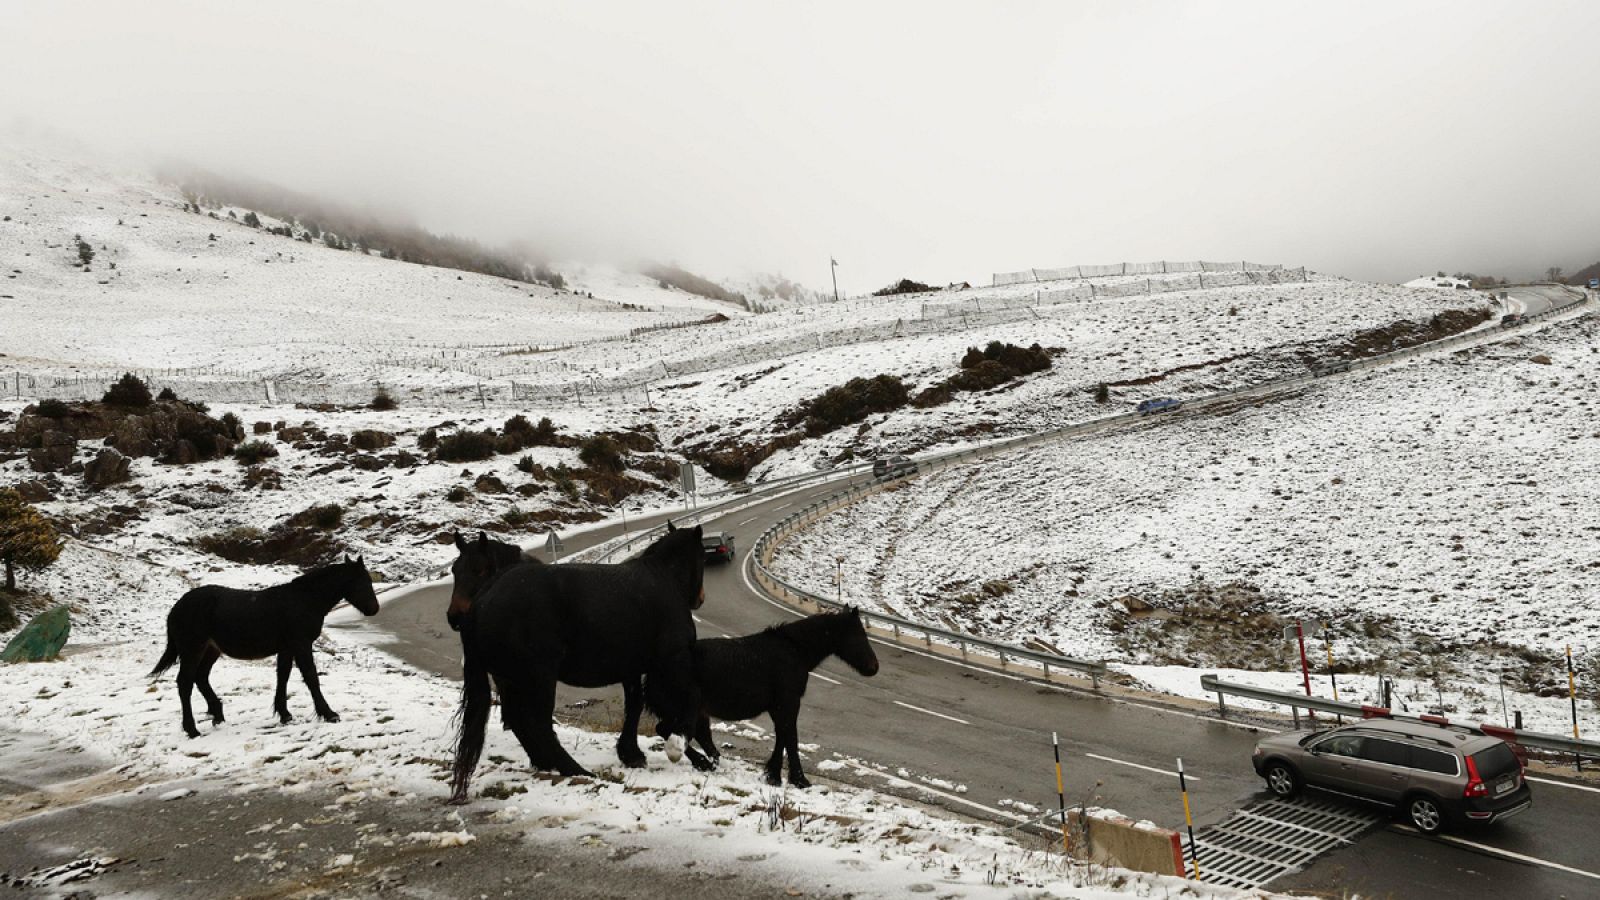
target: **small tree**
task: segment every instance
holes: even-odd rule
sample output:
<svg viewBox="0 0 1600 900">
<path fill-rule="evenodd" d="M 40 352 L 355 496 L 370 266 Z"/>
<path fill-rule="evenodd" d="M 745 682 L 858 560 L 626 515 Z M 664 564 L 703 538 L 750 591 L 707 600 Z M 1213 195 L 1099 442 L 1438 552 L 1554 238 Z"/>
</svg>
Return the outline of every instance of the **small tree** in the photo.
<svg viewBox="0 0 1600 900">
<path fill-rule="evenodd" d="M 254 211 L 247 211 L 242 220 L 243 223 L 252 228 L 259 228 L 261 224 L 259 217 Z"/>
<path fill-rule="evenodd" d="M 91 245 L 80 237 L 77 241 L 77 250 L 79 259 L 82 265 L 86 268 L 90 265 L 95 255 L 95 250 Z"/>
<path fill-rule="evenodd" d="M 14 488 L 0 488 L 0 560 L 3 560 L 5 572 L 5 589 L 12 592 L 16 591 L 15 569 L 19 568 L 36 571 L 51 565 L 59 558 L 60 546 L 55 529 L 49 521 L 22 498 Z"/>
<path fill-rule="evenodd" d="M 1109 389 L 1107 383 L 1100 383 L 1097 388 L 1095 394 L 1095 402 L 1102 404 L 1110 402 Z"/>
<path fill-rule="evenodd" d="M 152 401 L 152 396 L 147 385 L 140 379 L 131 373 L 126 373 L 109 388 L 102 398 L 102 402 L 109 405 L 133 408 L 141 408 L 149 406 Z"/>
<path fill-rule="evenodd" d="M 1558 266 L 1552 266 L 1546 270 L 1547 281 L 1554 282 L 1561 282 L 1563 279 L 1564 271 L 1562 267 Z"/>
</svg>

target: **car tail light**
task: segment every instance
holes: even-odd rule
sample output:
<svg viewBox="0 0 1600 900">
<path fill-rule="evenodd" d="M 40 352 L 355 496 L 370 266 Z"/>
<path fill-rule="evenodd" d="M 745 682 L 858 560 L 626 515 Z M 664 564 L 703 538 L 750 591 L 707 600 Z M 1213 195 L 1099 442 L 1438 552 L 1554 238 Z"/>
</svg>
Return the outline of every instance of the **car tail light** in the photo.
<svg viewBox="0 0 1600 900">
<path fill-rule="evenodd" d="M 1465 757 L 1467 771 L 1469 779 L 1464 791 L 1464 797 L 1471 798 L 1488 796 L 1488 787 L 1482 780 L 1478 772 L 1474 760 L 1470 755 Z"/>
</svg>

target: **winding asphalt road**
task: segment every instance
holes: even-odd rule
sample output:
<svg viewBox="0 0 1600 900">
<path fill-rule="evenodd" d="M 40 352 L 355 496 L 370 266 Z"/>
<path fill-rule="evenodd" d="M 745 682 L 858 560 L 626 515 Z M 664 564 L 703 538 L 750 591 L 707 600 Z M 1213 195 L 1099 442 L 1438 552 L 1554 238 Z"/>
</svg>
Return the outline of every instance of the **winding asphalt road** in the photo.
<svg viewBox="0 0 1600 900">
<path fill-rule="evenodd" d="M 827 774 L 947 807 L 963 814 L 1013 825 L 1012 799 L 1047 808 L 1055 802 L 1050 733 L 1060 732 L 1069 801 L 1107 806 L 1172 828 L 1182 823 L 1182 809 L 1174 772 L 1176 757 L 1184 758 L 1197 826 L 1215 822 L 1265 794 L 1250 766 L 1251 747 L 1261 731 L 1251 724 L 1221 721 L 1203 705 L 1125 692 L 1098 693 L 1049 685 L 886 644 L 878 647 L 882 670 L 875 678 L 862 678 L 834 659 L 823 663 L 812 683 L 801 718 L 801 741 L 820 745 L 809 766 L 836 753 L 862 764 Z M 1381 896 L 1600 897 L 1600 789 L 1545 774 L 1536 783 L 1533 810 L 1494 829 L 1431 840 L 1394 826 L 1379 830 L 1350 847 L 1320 858 L 1307 870 L 1272 882 L 1273 889 L 1345 891 Z M 738 535 L 740 554 L 734 564 L 707 566 L 706 603 L 699 613 L 701 636 L 746 634 L 797 615 L 758 592 L 748 571 L 753 538 L 795 508 L 832 493 L 838 485 L 825 483 L 771 498 L 752 498 L 751 505 L 706 523 Z M 432 582 L 386 597 L 385 612 L 369 623 L 389 632 L 388 650 L 424 669 L 459 678 L 459 643 L 443 622 L 449 585 Z M 617 537 L 621 528 L 605 527 L 566 538 L 569 553 Z M 1541 289 L 1518 289 L 1515 295 L 1530 308 L 1553 295 Z M 511 736 L 494 730 L 491 739 L 516 752 Z M 629 522 L 634 529 L 661 522 L 658 516 Z M 562 703 L 585 693 L 563 690 Z"/>
</svg>

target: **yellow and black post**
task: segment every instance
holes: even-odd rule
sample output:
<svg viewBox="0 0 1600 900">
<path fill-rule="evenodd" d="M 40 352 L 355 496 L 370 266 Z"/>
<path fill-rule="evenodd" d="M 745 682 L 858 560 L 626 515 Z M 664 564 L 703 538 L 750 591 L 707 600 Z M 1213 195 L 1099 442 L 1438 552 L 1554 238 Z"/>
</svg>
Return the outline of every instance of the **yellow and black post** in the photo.
<svg viewBox="0 0 1600 900">
<path fill-rule="evenodd" d="M 1058 734 L 1052 731 L 1052 741 L 1055 763 L 1055 771 L 1057 786 L 1060 823 L 1063 845 L 1063 854 L 1070 854 L 1070 847 L 1064 797 L 1064 785 L 1059 748 Z"/>
<path fill-rule="evenodd" d="M 1331 646 L 1330 629 L 1325 628 L 1323 632 L 1327 660 L 1328 672 L 1332 689 L 1333 698 L 1336 703 L 1339 699 L 1337 680 L 1334 668 L 1333 656 Z M 1342 725 L 1342 716 L 1336 714 L 1337 721 Z"/>
<path fill-rule="evenodd" d="M 1201 877 L 1200 865 L 1198 859 L 1198 849 L 1193 830 L 1191 809 L 1187 792 L 1186 781 L 1182 759 L 1177 757 L 1177 768 L 1189 840 L 1190 855 L 1194 870 L 1194 879 L 1198 881 Z"/>
</svg>

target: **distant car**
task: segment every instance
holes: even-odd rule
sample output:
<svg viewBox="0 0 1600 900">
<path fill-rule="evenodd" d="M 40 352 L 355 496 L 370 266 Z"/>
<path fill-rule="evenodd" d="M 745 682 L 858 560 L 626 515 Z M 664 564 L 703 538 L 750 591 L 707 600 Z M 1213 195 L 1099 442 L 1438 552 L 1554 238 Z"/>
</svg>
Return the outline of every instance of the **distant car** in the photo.
<svg viewBox="0 0 1600 900">
<path fill-rule="evenodd" d="M 1429 834 L 1468 823 L 1488 824 L 1521 813 L 1532 805 L 1520 758 L 1505 741 L 1462 726 L 1438 726 L 1385 719 L 1372 719 L 1321 732 L 1296 731 L 1267 737 L 1257 742 L 1252 761 L 1255 771 L 1265 779 L 1269 792 L 1287 798 L 1308 787 L 1343 795 L 1397 809 L 1416 829 Z"/>
<path fill-rule="evenodd" d="M 1151 414 L 1178 410 L 1183 405 L 1182 401 L 1174 398 L 1163 397 L 1147 399 L 1138 404 L 1137 412 L 1141 414 Z"/>
<path fill-rule="evenodd" d="M 875 478 L 890 477 L 900 477 L 916 473 L 918 469 L 917 463 L 903 455 L 898 455 L 885 459 L 878 459 L 873 462 L 873 474 Z"/>
<path fill-rule="evenodd" d="M 734 536 L 725 532 L 708 532 L 703 534 L 702 543 L 705 555 L 708 560 L 719 560 L 725 562 L 731 562 L 736 554 Z"/>
<path fill-rule="evenodd" d="M 1506 328 L 1513 327 L 1522 324 L 1527 320 L 1525 314 L 1509 313 L 1502 316 L 1500 323 L 1501 327 Z"/>
<path fill-rule="evenodd" d="M 1340 360 L 1327 363 L 1313 369 L 1314 377 L 1325 377 L 1334 374 L 1350 371 L 1353 367 L 1353 361 L 1349 360 Z"/>
</svg>

